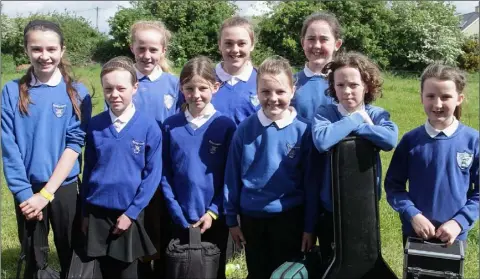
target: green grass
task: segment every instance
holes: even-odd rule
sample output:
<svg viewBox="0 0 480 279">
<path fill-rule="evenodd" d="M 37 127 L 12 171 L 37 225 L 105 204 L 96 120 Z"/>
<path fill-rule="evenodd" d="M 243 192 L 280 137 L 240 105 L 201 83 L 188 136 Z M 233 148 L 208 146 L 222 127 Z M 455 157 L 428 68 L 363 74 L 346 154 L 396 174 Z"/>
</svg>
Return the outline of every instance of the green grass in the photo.
<svg viewBox="0 0 480 279">
<path fill-rule="evenodd" d="M 419 88 L 419 80 L 414 78 L 408 78 L 385 74 L 384 91 L 384 97 L 376 101 L 376 105 L 384 108 L 390 112 L 392 120 L 399 126 L 399 139 L 408 131 L 424 123 L 426 118 L 420 101 Z M 1 235 L 2 252 L 1 257 L 2 261 L 1 278 L 11 278 L 15 277 L 16 263 L 19 252 L 19 247 L 12 194 L 6 186 L 2 172 L 2 183 L 5 187 L 1 187 L 1 222 L 2 226 Z M 400 222 L 398 216 L 391 208 L 385 200 L 385 193 L 382 193 L 382 198 L 380 202 L 380 212 L 382 253 L 384 258 L 395 273 L 401 279 L 403 264 L 403 254 Z M 479 74 L 471 74 L 468 78 L 468 84 L 466 90 L 466 102 L 464 102 L 462 123 L 479 130 Z M 94 93 L 93 102 L 94 106 L 93 113 L 95 115 L 103 110 L 103 95 L 101 89 L 99 76 L 100 70 L 99 66 L 75 69 L 76 76 Z M 478 278 L 479 272 L 479 241 L 478 236 L 479 230 L 478 221 L 468 236 L 468 249 L 466 253 L 465 268 L 465 278 Z M 243 255 L 231 262 L 237 264 L 241 267 L 230 274 L 228 278 L 245 278 L 247 273 Z M 387 170 L 393 152 L 381 152 L 383 172 Z M 52 237 L 50 233 L 51 249 L 51 264 L 58 269 L 58 263 Z M 20 76 L 20 74 L 11 73 L 2 75 L 2 83 Z M 179 73 L 178 68 L 174 72 Z"/>
</svg>

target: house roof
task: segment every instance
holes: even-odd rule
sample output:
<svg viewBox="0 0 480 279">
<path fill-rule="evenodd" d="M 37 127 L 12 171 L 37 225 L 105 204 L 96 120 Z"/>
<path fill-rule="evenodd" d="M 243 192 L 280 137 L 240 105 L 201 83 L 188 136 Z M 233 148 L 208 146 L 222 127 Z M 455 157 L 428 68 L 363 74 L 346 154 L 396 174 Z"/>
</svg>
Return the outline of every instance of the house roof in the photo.
<svg viewBox="0 0 480 279">
<path fill-rule="evenodd" d="M 469 13 L 461 15 L 461 18 L 460 27 L 462 31 L 465 29 L 477 20 L 479 19 L 479 13 L 475 12 L 471 12 L 473 13 Z"/>
</svg>

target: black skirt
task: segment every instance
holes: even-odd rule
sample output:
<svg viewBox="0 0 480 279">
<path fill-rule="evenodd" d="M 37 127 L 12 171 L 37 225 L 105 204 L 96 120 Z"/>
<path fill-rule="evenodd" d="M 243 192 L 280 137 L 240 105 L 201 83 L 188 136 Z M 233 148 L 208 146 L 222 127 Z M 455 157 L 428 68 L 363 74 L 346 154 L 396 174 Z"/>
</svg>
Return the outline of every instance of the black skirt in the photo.
<svg viewBox="0 0 480 279">
<path fill-rule="evenodd" d="M 157 252 L 144 227 L 144 212 L 142 211 L 136 220 L 132 220 L 132 223 L 129 229 L 119 235 L 112 234 L 119 216 L 125 212 L 91 205 L 86 205 L 86 213 L 89 218 L 88 223 L 88 228 L 86 236 L 86 247 L 87 255 L 95 258 L 97 257 L 108 256 L 117 260 L 130 263 L 141 257 L 153 255 Z"/>
</svg>

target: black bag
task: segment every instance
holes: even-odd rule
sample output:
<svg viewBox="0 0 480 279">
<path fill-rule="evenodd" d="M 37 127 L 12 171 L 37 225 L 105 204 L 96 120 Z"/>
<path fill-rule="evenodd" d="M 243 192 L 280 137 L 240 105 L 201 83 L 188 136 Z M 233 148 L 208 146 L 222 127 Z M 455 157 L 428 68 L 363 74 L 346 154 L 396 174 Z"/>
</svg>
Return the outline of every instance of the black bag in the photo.
<svg viewBox="0 0 480 279">
<path fill-rule="evenodd" d="M 73 251 L 70 267 L 68 272 L 67 279 L 101 279 L 102 275 L 97 261 L 98 260 L 87 257 L 84 253 L 77 253 L 74 248 Z"/>
<path fill-rule="evenodd" d="M 433 278 L 463 278 L 464 264 L 464 251 L 463 242 L 456 239 L 452 246 L 446 247 L 445 244 L 437 241 L 426 241 L 420 238 L 408 237 L 405 247 L 404 254 L 404 278 L 410 279 Z"/>
<path fill-rule="evenodd" d="M 25 268 L 23 278 L 27 279 L 31 278 L 36 279 L 60 279 L 60 273 L 47 265 L 48 249 L 48 242 L 43 244 L 38 243 L 34 246 L 34 234 L 36 234 L 36 240 L 41 238 L 48 233 L 44 223 L 45 222 L 31 221 L 25 221 L 24 228 L 21 251 L 17 266 L 16 278 L 21 279 L 20 275 L 23 263 L 25 261 Z M 32 260 L 32 248 L 34 257 Z M 36 233 L 35 230 L 39 230 Z"/>
<path fill-rule="evenodd" d="M 200 228 L 189 228 L 189 244 L 182 244 L 180 239 L 172 239 L 169 244 L 166 250 L 166 278 L 171 279 L 183 279 L 185 278 L 192 279 L 196 278 L 201 279 L 213 279 L 217 277 L 218 267 L 219 267 L 220 249 L 214 244 L 207 242 L 201 242 L 201 237 Z"/>
</svg>

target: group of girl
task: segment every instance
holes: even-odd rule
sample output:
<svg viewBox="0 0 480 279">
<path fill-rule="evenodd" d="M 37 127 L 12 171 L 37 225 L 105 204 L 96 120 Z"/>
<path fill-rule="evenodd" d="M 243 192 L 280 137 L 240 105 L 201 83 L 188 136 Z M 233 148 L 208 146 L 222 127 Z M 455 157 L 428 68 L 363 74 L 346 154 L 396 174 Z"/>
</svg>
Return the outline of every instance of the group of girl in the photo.
<svg viewBox="0 0 480 279">
<path fill-rule="evenodd" d="M 459 122 L 466 81 L 464 74 L 455 68 L 439 64 L 430 65 L 421 76 L 420 96 L 427 118 L 425 124 L 405 134 L 396 148 L 398 129 L 387 111 L 371 104 L 383 93 L 380 71 L 368 58 L 356 52 L 337 53 L 342 44 L 340 24 L 333 14 L 314 13 L 305 19 L 300 36 L 301 44 L 308 61 L 300 72 L 293 74 L 288 61 L 279 57 L 268 58 L 256 69 L 250 59 L 255 40 L 252 24 L 246 19 L 234 16 L 221 25 L 218 42 L 223 61 L 214 66 L 208 57 L 195 57 L 185 64 L 178 79 L 170 73 L 165 54 L 171 34 L 159 21 L 138 21 L 131 28 L 131 50 L 136 60 L 118 56 L 103 65 L 100 76 L 105 100 L 105 111 L 91 118 L 92 105 L 87 89 L 80 83 L 72 80 L 63 56 L 65 51 L 64 38 L 59 26 L 49 21 L 34 20 L 25 27 L 23 44 L 32 65 L 21 79 L 8 82 L 2 90 L 2 154 L 5 179 L 14 197 L 20 238 L 25 224 L 51 224 L 60 262 L 62 279 L 67 274 L 72 254 L 72 234 L 82 231 L 87 255 L 98 260 L 103 278 L 147 278 L 139 271 L 151 267 L 145 257 L 158 253 L 154 266 L 157 271 L 169 267 L 161 265 L 164 246 L 155 245 L 156 232 L 146 229 L 150 222 L 161 222 L 160 229 L 171 239 L 185 237 L 188 227 L 201 227 L 202 239 L 216 244 L 222 250 L 218 278 L 225 278 L 225 251 L 229 233 L 237 245 L 244 246 L 249 278 L 269 278 L 275 268 L 311 249 L 318 237 L 323 259 L 332 257 L 333 229 L 329 150 L 349 134 L 368 139 L 380 150 L 389 151 L 396 147 L 384 184 L 388 202 L 400 214 L 404 237 L 437 238 L 450 244 L 456 239 L 464 241 L 470 228 L 478 218 L 478 200 L 479 136 L 477 131 Z M 37 240 L 46 241 L 47 235 L 35 230 Z M 379 169 L 376 183 L 380 191 L 381 173 Z M 84 160 L 80 156 L 85 143 Z M 165 210 L 168 218 L 160 219 Z M 76 227 L 74 220 L 82 220 Z"/>
</svg>

